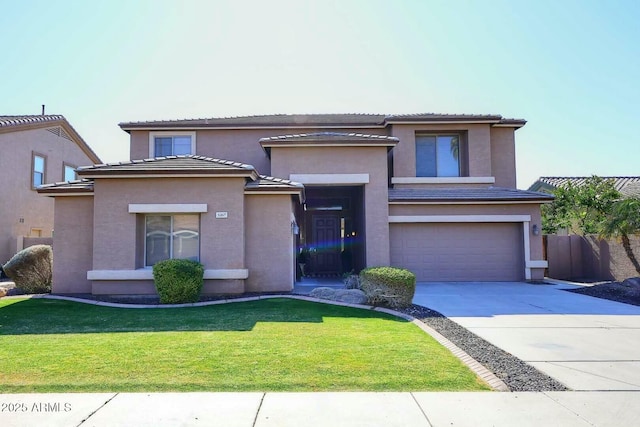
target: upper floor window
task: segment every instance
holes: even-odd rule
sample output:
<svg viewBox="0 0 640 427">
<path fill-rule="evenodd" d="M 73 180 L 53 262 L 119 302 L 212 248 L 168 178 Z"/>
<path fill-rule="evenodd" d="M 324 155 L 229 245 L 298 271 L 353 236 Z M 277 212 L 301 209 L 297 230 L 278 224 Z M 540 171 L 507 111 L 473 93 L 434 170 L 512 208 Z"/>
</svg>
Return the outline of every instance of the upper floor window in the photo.
<svg viewBox="0 0 640 427">
<path fill-rule="evenodd" d="M 63 166 L 63 181 L 73 181 L 77 179 L 76 168 L 73 166 L 69 165 L 65 163 Z"/>
<path fill-rule="evenodd" d="M 195 154 L 195 132 L 179 132 L 175 133 L 161 132 L 154 132 L 150 134 L 150 157 L 161 157 L 175 155 L 184 155 Z"/>
<path fill-rule="evenodd" d="M 461 175 L 460 156 L 460 136 L 451 134 L 453 135 L 416 135 L 416 177 L 458 177 Z"/>
<path fill-rule="evenodd" d="M 173 215 L 147 215 L 145 219 L 145 266 L 151 266 L 160 261 L 168 259 L 190 259 L 195 261 L 199 261 L 199 222 L 200 216 L 192 214 L 175 214 Z"/>
<path fill-rule="evenodd" d="M 37 188 L 45 183 L 46 157 L 37 153 L 33 153 L 32 158 L 32 187 Z"/>
</svg>

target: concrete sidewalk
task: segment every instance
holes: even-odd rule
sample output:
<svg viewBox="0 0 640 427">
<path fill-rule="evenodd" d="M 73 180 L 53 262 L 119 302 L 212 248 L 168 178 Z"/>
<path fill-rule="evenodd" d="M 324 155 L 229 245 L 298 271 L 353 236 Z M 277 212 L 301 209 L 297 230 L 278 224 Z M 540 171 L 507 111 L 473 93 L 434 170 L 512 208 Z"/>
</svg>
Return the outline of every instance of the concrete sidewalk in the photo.
<svg viewBox="0 0 640 427">
<path fill-rule="evenodd" d="M 575 392 L 507 393 L 489 392 L 463 393 L 405 392 L 401 393 L 128 393 L 72 394 L 30 394 L 0 395 L 0 426 L 7 427 L 38 426 L 59 427 L 102 427 L 125 426 L 139 427 L 208 426 L 242 427 L 357 426 L 370 427 L 445 426 L 472 427 L 495 426 L 567 426 L 636 426 L 640 417 L 640 392 Z"/>
</svg>

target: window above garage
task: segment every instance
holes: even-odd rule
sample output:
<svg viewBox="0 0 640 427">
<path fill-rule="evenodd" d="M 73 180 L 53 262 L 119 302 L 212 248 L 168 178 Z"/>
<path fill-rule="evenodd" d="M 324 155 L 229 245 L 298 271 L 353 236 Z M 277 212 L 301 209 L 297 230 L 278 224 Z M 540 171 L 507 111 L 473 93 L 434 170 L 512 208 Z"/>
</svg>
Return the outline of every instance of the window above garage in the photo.
<svg viewBox="0 0 640 427">
<path fill-rule="evenodd" d="M 415 139 L 416 143 L 416 177 L 457 177 L 464 176 L 464 147 L 463 140 L 460 134 L 446 134 L 417 134 Z"/>
</svg>

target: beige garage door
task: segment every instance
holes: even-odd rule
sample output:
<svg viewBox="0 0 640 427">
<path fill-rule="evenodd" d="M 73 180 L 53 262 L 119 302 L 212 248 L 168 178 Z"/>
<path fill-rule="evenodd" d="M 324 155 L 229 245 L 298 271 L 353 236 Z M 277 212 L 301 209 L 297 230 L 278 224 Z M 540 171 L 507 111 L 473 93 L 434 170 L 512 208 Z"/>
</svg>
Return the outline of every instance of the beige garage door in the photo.
<svg viewBox="0 0 640 427">
<path fill-rule="evenodd" d="M 390 224 L 391 258 L 392 265 L 409 269 L 415 273 L 418 281 L 516 281 L 524 279 L 523 235 L 521 223 L 403 223 L 401 224 Z"/>
</svg>

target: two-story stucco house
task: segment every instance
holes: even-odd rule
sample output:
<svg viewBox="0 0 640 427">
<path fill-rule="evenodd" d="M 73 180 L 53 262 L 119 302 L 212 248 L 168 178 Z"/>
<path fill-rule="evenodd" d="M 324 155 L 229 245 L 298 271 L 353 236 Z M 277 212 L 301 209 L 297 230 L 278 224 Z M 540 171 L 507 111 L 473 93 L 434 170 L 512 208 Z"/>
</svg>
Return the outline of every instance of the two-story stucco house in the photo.
<svg viewBox="0 0 640 427">
<path fill-rule="evenodd" d="M 296 255 L 302 247 L 309 249 L 308 275 L 330 276 L 375 265 L 392 265 L 411 269 L 420 281 L 505 281 L 542 279 L 545 266 L 540 231 L 540 204 L 551 200 L 551 196 L 516 189 L 515 133 L 526 121 L 493 115 L 448 115 L 432 114 L 398 115 L 329 114 L 325 115 L 280 115 L 120 123 L 120 127 L 130 134 L 130 161 L 79 168 L 79 182 L 42 187 L 39 193 L 56 198 L 54 293 L 154 294 L 151 266 L 159 260 L 174 257 L 197 259 L 205 265 L 205 293 L 232 293 L 291 290 L 296 279 Z"/>
<path fill-rule="evenodd" d="M 62 115 L 34 115 L 6 116 L 0 115 L 0 175 L 3 185 L 0 189 L 0 266 L 9 260 L 16 252 L 22 248 L 25 237 L 51 237 L 54 224 L 54 201 L 38 195 L 36 189 L 43 184 L 76 179 L 75 170 L 78 166 L 101 162 L 97 156 Z"/>
</svg>

